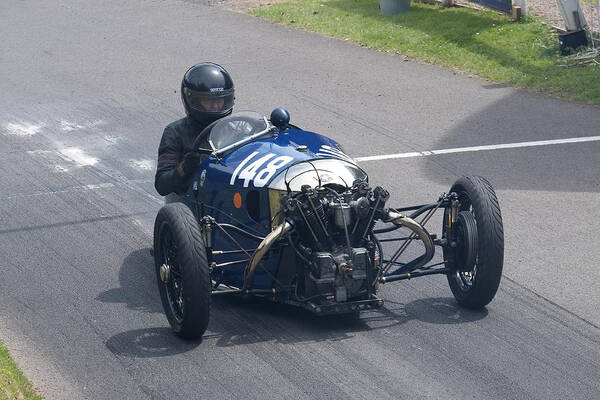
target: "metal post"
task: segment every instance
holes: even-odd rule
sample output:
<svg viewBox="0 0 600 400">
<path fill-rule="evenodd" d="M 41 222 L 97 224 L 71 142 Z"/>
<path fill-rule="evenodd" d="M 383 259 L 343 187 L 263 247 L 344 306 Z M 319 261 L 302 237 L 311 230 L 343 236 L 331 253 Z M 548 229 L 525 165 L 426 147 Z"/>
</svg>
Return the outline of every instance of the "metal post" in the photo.
<svg viewBox="0 0 600 400">
<path fill-rule="evenodd" d="M 583 14 L 579 1 L 580 0 L 557 0 L 558 5 L 566 26 L 566 30 L 570 32 L 575 31 L 581 28 L 584 28 L 588 25 Z M 578 12 L 577 17 L 574 16 L 573 12 Z"/>
</svg>

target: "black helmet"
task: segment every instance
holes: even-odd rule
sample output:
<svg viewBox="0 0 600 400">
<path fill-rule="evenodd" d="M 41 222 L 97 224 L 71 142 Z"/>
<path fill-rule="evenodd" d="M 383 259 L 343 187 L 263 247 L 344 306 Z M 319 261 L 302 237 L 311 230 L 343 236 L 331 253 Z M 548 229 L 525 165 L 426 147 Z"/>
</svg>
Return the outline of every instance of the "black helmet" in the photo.
<svg viewBox="0 0 600 400">
<path fill-rule="evenodd" d="M 192 66 L 185 74 L 182 80 L 181 89 L 182 100 L 186 111 L 186 114 L 201 124 L 208 124 L 218 119 L 231 113 L 234 105 L 234 84 L 228 72 L 222 67 L 213 63 L 206 62 Z"/>
</svg>

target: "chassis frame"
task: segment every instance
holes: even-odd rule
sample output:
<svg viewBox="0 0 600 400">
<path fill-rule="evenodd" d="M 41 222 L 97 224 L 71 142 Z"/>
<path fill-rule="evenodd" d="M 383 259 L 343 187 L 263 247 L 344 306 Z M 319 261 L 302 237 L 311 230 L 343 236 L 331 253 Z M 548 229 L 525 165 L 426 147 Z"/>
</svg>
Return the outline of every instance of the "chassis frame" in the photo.
<svg viewBox="0 0 600 400">
<path fill-rule="evenodd" d="M 382 266 L 379 270 L 374 283 L 376 285 L 430 275 L 443 274 L 447 275 L 456 271 L 447 267 L 448 260 L 436 263 L 428 264 L 433 257 L 435 251 L 428 251 L 406 263 L 397 262 L 399 258 L 413 241 L 430 241 L 435 247 L 456 247 L 455 237 L 439 238 L 434 234 L 430 234 L 424 227 L 434 214 L 440 209 L 444 210 L 445 216 L 446 232 L 452 233 L 451 225 L 455 223 L 459 205 L 457 193 L 444 194 L 439 197 L 438 201 L 430 203 L 396 208 L 390 208 L 390 220 L 406 217 L 400 213 L 412 211 L 407 217 L 414 222 L 418 229 L 411 228 L 412 232 L 409 236 L 377 239 L 377 235 L 394 231 L 406 225 L 400 224 L 372 230 L 372 234 L 381 256 L 380 262 Z M 213 217 L 205 215 L 204 204 L 195 201 L 196 215 L 200 216 L 198 221 L 202 232 L 210 271 L 251 263 L 267 237 L 258 236 L 240 227 L 226 223 L 218 223 Z M 316 305 L 310 301 L 301 302 L 288 299 L 283 302 L 303 307 L 317 314 L 330 314 L 339 312 L 377 308 L 383 305 L 383 301 L 376 296 L 369 285 L 369 299 L 328 306 Z M 289 291 L 296 288 L 286 285 L 276 285 L 270 289 L 252 289 L 251 274 L 247 274 L 242 288 L 223 285 L 218 281 L 212 281 L 211 296 L 236 295 L 259 295 L 277 300 L 281 291 Z M 217 231 L 224 235 L 237 246 L 238 250 L 220 250 L 212 248 L 212 231 Z M 251 249 L 243 248 L 231 233 L 242 235 L 258 242 L 259 246 Z M 402 243 L 390 258 L 385 259 L 382 243 Z M 234 261 L 218 262 L 219 255 L 245 254 L 245 257 Z M 287 246 L 286 242 L 280 242 L 279 246 Z M 273 282 L 278 283 L 277 277 L 273 277 Z M 414 221 L 420 217 L 420 221 Z"/>
</svg>

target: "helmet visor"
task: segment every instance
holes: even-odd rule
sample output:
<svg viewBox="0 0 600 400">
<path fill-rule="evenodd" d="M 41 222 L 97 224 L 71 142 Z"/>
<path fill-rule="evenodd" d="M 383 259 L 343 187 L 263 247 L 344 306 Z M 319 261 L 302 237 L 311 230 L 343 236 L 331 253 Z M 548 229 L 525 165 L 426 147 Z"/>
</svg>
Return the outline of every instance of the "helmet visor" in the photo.
<svg viewBox="0 0 600 400">
<path fill-rule="evenodd" d="M 206 113 L 212 113 L 219 114 L 227 112 L 233 108 L 234 102 L 234 93 L 233 89 L 219 90 L 221 88 L 214 89 L 210 92 L 202 91 L 202 92 L 193 90 L 189 88 L 184 88 L 184 94 L 189 107 L 194 110 Z"/>
</svg>

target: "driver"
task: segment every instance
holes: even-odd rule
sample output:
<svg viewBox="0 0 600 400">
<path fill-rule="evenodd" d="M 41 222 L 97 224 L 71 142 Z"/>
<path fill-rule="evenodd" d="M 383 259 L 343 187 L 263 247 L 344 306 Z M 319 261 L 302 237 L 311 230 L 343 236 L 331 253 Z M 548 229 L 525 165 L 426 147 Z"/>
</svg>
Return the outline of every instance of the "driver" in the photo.
<svg viewBox="0 0 600 400">
<path fill-rule="evenodd" d="M 228 72 L 222 67 L 214 63 L 204 62 L 193 66 L 185 73 L 181 85 L 181 96 L 187 116 L 170 124 L 164 130 L 158 150 L 158 159 L 155 180 L 155 188 L 160 195 L 166 196 L 172 193 L 185 192 L 195 171 L 206 156 L 199 153 L 193 145 L 201 131 L 215 121 L 232 113 L 234 103 L 234 84 Z M 200 141 L 200 148 L 210 148 L 207 137 L 203 137 Z"/>
</svg>

